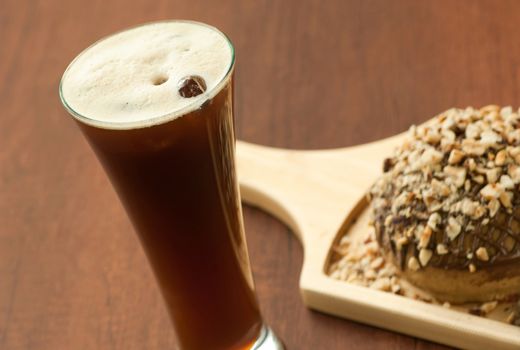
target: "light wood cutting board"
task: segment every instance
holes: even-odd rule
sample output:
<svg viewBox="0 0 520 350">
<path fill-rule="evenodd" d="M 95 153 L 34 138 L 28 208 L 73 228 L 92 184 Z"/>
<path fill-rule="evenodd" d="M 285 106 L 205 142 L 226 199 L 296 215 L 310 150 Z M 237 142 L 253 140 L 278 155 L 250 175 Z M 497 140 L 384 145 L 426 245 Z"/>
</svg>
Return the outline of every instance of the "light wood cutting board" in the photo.
<svg viewBox="0 0 520 350">
<path fill-rule="evenodd" d="M 366 191 L 381 173 L 383 159 L 389 156 L 405 135 L 401 134 L 384 140 L 353 147 L 327 150 L 303 151 L 272 148 L 237 141 L 237 168 L 243 202 L 263 209 L 286 223 L 298 237 L 304 249 L 304 257 L 300 280 L 300 289 L 304 303 L 311 308 L 342 317 L 453 346 L 470 349 L 520 349 L 520 328 L 500 322 L 393 294 L 351 284 L 327 277 L 326 269 L 331 247 L 338 235 L 342 235 L 345 229 L 357 231 L 367 228 L 367 204 L 364 198 Z"/>
</svg>

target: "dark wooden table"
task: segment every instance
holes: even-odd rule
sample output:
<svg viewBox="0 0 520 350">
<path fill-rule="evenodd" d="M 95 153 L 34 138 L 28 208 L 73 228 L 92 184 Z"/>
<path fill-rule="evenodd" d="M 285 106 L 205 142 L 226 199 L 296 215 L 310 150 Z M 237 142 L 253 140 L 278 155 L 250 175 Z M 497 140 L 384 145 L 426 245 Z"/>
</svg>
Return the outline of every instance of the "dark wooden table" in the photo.
<svg viewBox="0 0 520 350">
<path fill-rule="evenodd" d="M 145 21 L 172 18 L 184 18 L 205 21 L 222 29 L 235 42 L 238 58 L 236 77 L 236 118 L 239 138 L 252 142 L 290 148 L 326 148 L 352 145 L 389 136 L 452 106 L 480 106 L 491 103 L 519 105 L 520 45 L 520 2 L 514 1 L 280 1 L 118 0 L 63 1 L 0 0 L 0 349 L 175 349 L 175 339 L 153 277 L 130 224 L 95 157 L 59 102 L 57 88 L 62 72 L 75 55 L 99 37 Z M 444 346 L 310 311 L 303 306 L 297 289 L 303 251 L 300 245 L 285 226 L 257 209 L 245 207 L 245 218 L 251 258 L 261 305 L 266 319 L 291 349 L 440 349 Z"/>
</svg>

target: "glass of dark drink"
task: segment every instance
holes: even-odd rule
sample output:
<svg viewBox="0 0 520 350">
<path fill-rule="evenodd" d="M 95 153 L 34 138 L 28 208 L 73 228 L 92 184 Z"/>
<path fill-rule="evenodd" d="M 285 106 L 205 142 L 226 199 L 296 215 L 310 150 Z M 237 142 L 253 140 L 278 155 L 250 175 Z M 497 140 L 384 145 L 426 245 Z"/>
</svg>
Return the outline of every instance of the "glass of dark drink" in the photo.
<svg viewBox="0 0 520 350">
<path fill-rule="evenodd" d="M 234 49 L 227 37 L 215 28 L 200 23 L 185 21 L 167 21 L 147 24 L 120 32 L 96 42 L 80 54 L 65 71 L 60 86 L 60 97 L 67 111 L 72 115 L 103 166 L 131 220 L 153 269 L 182 349 L 283 349 L 281 343 L 262 320 L 254 290 L 244 233 L 240 199 L 234 164 L 233 85 Z"/>
</svg>

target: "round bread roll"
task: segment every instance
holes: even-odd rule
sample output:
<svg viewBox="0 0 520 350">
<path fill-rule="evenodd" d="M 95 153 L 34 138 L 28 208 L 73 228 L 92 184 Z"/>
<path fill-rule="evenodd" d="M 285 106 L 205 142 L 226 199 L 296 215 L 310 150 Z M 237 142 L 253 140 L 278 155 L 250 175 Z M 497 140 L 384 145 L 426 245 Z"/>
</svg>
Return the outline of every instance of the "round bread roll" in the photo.
<svg viewBox="0 0 520 350">
<path fill-rule="evenodd" d="M 401 272 L 404 278 L 441 300 L 454 303 L 487 301 L 508 298 L 520 293 L 520 113 L 509 107 L 487 106 L 479 110 L 471 108 L 447 110 L 419 127 L 411 126 L 406 139 L 391 158 L 386 159 L 383 167 L 384 173 L 373 186 L 370 192 L 376 236 L 385 253 Z"/>
</svg>

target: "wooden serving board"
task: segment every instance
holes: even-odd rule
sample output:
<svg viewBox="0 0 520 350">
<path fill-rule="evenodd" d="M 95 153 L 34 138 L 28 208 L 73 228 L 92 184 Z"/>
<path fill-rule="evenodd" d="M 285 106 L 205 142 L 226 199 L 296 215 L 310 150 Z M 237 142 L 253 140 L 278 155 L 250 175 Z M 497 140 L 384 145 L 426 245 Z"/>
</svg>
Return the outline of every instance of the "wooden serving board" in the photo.
<svg viewBox="0 0 520 350">
<path fill-rule="evenodd" d="M 520 349 L 520 328 L 505 323 L 401 296 L 351 284 L 330 278 L 326 272 L 332 244 L 345 230 L 356 231 L 367 229 L 367 204 L 364 196 L 367 190 L 381 173 L 383 159 L 388 156 L 405 135 L 401 134 L 390 138 L 367 144 L 346 148 L 326 150 L 305 151 L 271 148 L 237 141 L 237 168 L 243 202 L 263 209 L 286 223 L 298 237 L 304 249 L 304 257 L 300 280 L 300 287 L 304 303 L 311 308 L 342 317 L 453 346 L 470 349 Z"/>
</svg>

